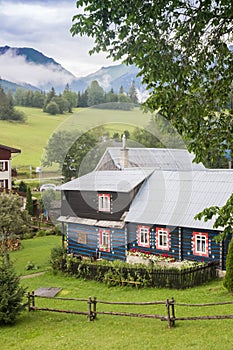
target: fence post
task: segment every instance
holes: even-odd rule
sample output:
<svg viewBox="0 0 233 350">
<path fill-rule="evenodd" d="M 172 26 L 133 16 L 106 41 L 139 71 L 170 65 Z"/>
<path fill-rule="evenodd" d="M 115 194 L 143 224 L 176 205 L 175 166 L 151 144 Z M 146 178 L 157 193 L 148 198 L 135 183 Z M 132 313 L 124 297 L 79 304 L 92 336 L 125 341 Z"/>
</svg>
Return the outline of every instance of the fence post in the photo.
<svg viewBox="0 0 233 350">
<path fill-rule="evenodd" d="M 172 319 L 171 326 L 175 326 L 175 303 L 174 305 L 175 301 L 173 297 L 171 299 L 172 316 Z"/>
<path fill-rule="evenodd" d="M 27 293 L 28 303 L 28 310 L 30 313 L 31 309 L 31 297 L 30 292 Z"/>
<path fill-rule="evenodd" d="M 91 309 L 92 301 L 90 296 L 88 299 L 88 321 L 91 321 L 92 317 L 92 310 Z"/>
<path fill-rule="evenodd" d="M 32 300 L 32 305 L 34 311 L 35 309 L 35 295 L 33 290 L 32 292 L 32 296 L 31 294 Z"/>
<path fill-rule="evenodd" d="M 92 302 L 93 302 L 93 320 L 96 319 L 96 315 L 97 301 L 95 296 Z"/>
<path fill-rule="evenodd" d="M 170 309 L 170 303 L 168 298 L 166 301 L 167 316 L 168 324 L 168 328 L 171 328 L 171 324 Z"/>
</svg>

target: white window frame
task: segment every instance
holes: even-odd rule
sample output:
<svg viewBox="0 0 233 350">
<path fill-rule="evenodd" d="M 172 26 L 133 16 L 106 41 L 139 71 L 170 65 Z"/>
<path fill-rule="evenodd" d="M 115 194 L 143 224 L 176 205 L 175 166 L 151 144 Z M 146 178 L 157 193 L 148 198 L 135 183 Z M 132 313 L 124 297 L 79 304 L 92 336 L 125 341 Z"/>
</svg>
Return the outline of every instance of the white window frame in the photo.
<svg viewBox="0 0 233 350">
<path fill-rule="evenodd" d="M 193 233 L 193 254 L 198 256 L 207 257 L 209 256 L 209 246 L 208 248 L 209 242 L 208 237 L 208 233 L 194 232 Z"/>
<path fill-rule="evenodd" d="M 99 229 L 99 250 L 101 251 L 110 252 L 111 248 L 110 239 L 110 230 L 103 229 Z"/>
<path fill-rule="evenodd" d="M 145 247 L 149 248 L 150 246 L 150 227 L 148 226 L 138 226 L 138 246 Z"/>
<path fill-rule="evenodd" d="M 101 212 L 110 212 L 111 210 L 111 198 L 110 194 L 106 194 L 100 193 L 98 195 L 98 210 Z"/>
<path fill-rule="evenodd" d="M 1 172 L 5 171 L 5 162 L 4 161 L 0 161 L 0 170 Z"/>
<path fill-rule="evenodd" d="M 164 228 L 157 228 L 156 231 L 156 249 L 161 250 L 167 250 L 167 252 L 170 248 L 170 231 L 168 229 Z"/>
</svg>

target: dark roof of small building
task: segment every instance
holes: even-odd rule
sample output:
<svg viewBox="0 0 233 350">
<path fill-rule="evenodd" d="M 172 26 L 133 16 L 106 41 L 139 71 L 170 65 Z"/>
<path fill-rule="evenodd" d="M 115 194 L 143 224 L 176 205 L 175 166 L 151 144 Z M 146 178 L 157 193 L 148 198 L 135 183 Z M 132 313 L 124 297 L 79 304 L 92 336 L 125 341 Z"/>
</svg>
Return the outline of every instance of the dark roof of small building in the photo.
<svg viewBox="0 0 233 350">
<path fill-rule="evenodd" d="M 89 191 L 98 191 L 121 192 L 129 192 L 145 180 L 154 170 L 137 169 L 133 169 L 127 169 L 123 171 L 94 171 L 71 181 L 64 184 L 59 187 L 60 190 L 66 190 Z"/>
<path fill-rule="evenodd" d="M 12 153 L 21 153 L 21 150 L 19 149 L 4 145 L 0 144 L 0 149 L 6 150 L 11 152 Z"/>
<path fill-rule="evenodd" d="M 125 221 L 136 223 L 186 227 L 202 229 L 213 229 L 214 218 L 205 222 L 194 219 L 194 216 L 205 208 L 212 206 L 223 206 L 226 202 L 233 192 L 233 170 L 208 170 L 204 171 L 156 171 L 144 182 L 134 200 L 126 217 Z"/>
<path fill-rule="evenodd" d="M 190 153 L 185 149 L 151 148 L 127 148 L 128 168 L 150 168 L 162 170 L 205 170 L 204 164 L 200 163 L 193 163 L 194 158 L 194 154 Z M 107 148 L 104 154 L 97 165 L 96 170 L 109 170 L 107 162 L 108 164 L 111 159 L 116 169 L 122 170 L 124 167 L 122 163 L 121 154 L 122 148 L 115 147 L 111 148 Z"/>
</svg>

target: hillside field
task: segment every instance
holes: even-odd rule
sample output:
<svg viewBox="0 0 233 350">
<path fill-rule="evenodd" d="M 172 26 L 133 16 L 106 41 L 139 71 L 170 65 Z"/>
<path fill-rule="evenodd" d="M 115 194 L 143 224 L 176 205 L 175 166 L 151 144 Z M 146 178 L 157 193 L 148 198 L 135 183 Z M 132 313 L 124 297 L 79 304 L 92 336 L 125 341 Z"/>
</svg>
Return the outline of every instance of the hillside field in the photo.
<svg viewBox="0 0 233 350">
<path fill-rule="evenodd" d="M 25 167 L 29 173 L 30 165 L 34 168 L 40 165 L 44 150 L 44 148 L 53 132 L 57 130 L 72 130 L 77 129 L 84 132 L 98 126 L 102 126 L 112 135 L 116 132 L 122 133 L 125 129 L 131 131 L 137 126 L 142 127 L 146 125 L 150 120 L 150 116 L 144 114 L 138 109 L 131 111 L 108 110 L 94 109 L 90 108 L 84 109 L 75 109 L 73 113 L 53 116 L 43 112 L 40 108 L 18 107 L 16 108 L 24 112 L 27 117 L 27 121 L 23 124 L 4 121 L 0 120 L 0 143 L 21 149 L 21 154 L 13 155 L 12 166 L 20 170 Z"/>
</svg>

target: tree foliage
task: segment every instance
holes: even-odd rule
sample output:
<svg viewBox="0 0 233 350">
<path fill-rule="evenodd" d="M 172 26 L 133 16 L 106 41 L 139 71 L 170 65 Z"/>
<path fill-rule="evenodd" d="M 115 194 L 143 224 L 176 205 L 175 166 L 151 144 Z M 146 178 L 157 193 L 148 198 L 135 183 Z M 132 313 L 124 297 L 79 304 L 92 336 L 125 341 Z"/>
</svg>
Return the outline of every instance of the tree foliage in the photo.
<svg viewBox="0 0 233 350">
<path fill-rule="evenodd" d="M 55 191 L 53 189 L 49 189 L 45 191 L 44 191 L 41 196 L 41 200 L 43 204 L 43 206 L 46 211 L 47 221 L 49 218 L 49 213 L 52 208 L 52 204 L 56 197 Z"/>
<path fill-rule="evenodd" d="M 228 252 L 226 262 L 226 274 L 224 278 L 223 283 L 224 287 L 230 292 L 233 292 L 233 238 L 232 238 L 229 245 L 228 250 Z"/>
<path fill-rule="evenodd" d="M 24 114 L 24 113 L 21 112 L 15 109 L 13 105 L 13 100 L 11 94 L 11 93 L 6 94 L 1 86 L 0 87 L 0 120 L 7 120 L 19 122 L 24 122 L 26 118 Z"/>
<path fill-rule="evenodd" d="M 227 149 L 233 149 L 233 109 L 226 109 L 232 102 L 233 60 L 232 32 L 233 26 L 233 1 L 219 0 L 198 1 L 190 0 L 165 0 L 161 1 L 147 0 L 127 0 L 123 2 L 121 0 L 100 2 L 96 0 L 80 0 L 76 2 L 79 13 L 73 17 L 72 35 L 86 35 L 94 38 L 94 46 L 90 53 L 107 52 L 109 56 L 117 60 L 122 59 L 128 64 L 134 64 L 139 68 L 143 83 L 147 85 L 149 96 L 144 105 L 154 111 L 158 112 L 172 124 L 187 143 L 188 149 L 194 152 L 196 161 L 202 161 L 214 154 L 223 155 Z M 222 227 L 228 226 L 229 217 L 225 216 L 221 223 Z M 227 206 L 232 210 L 232 206 L 228 202 Z M 222 215 L 222 211 L 218 211 L 216 215 Z"/>
<path fill-rule="evenodd" d="M 98 81 L 94 80 L 94 82 L 93 80 L 87 90 L 88 100 L 88 106 L 92 106 L 97 105 L 103 103 L 104 103 L 104 92 L 103 88 L 99 85 Z"/>
<path fill-rule="evenodd" d="M 12 194 L 8 194 L 2 193 L 0 196 L 0 236 L 2 244 L 1 247 L 2 253 L 6 256 L 6 260 L 9 261 L 9 253 L 7 249 L 7 240 L 13 236 L 23 233 L 26 225 L 28 224 L 29 218 L 26 211 L 22 210 L 22 198 L 17 195 Z"/>
<path fill-rule="evenodd" d="M 232 231 L 233 227 L 233 210 L 232 212 L 233 204 L 233 194 L 232 194 L 225 204 L 221 207 L 217 206 L 213 206 L 205 209 L 200 213 L 198 213 L 195 217 L 195 219 L 201 220 L 200 219 L 204 218 L 204 221 L 208 221 L 214 217 L 216 217 L 216 219 L 213 226 L 215 228 L 223 228 L 224 226 L 224 231 L 220 234 L 218 235 L 217 240 L 221 240 L 225 239 L 228 235 L 232 235 L 233 233 Z"/>
<path fill-rule="evenodd" d="M 26 192 L 26 207 L 25 209 L 27 210 L 29 215 L 33 215 L 33 203 L 31 190 L 29 186 L 28 185 Z"/>
<path fill-rule="evenodd" d="M 6 261 L 6 260 L 3 256 L 0 260 L 0 325 L 5 325 L 14 323 L 17 317 L 21 311 L 23 311 L 24 307 L 22 304 L 23 297 L 26 290 L 20 286 L 20 280 L 18 276 L 17 276 L 15 272 L 12 264 Z"/>
<path fill-rule="evenodd" d="M 98 141 L 101 133 L 102 129 L 97 128 L 85 133 L 74 131 L 59 131 L 53 134 L 50 139 L 46 147 L 46 150 L 44 158 L 42 162 L 44 166 L 48 166 L 53 163 L 57 163 L 62 171 L 62 175 L 64 176 L 66 181 L 70 181 L 72 177 L 77 177 L 79 173 L 81 164 L 85 156 L 94 148 Z M 91 162 L 89 162 L 86 171 L 90 170 Z"/>
<path fill-rule="evenodd" d="M 107 51 L 112 58 L 119 59 L 123 58 L 126 63 L 137 65 L 143 78 L 143 82 L 148 86 L 150 96 L 145 104 L 154 110 L 159 110 L 161 114 L 171 122 L 183 136 L 190 141 L 189 148 L 195 152 L 197 160 L 201 160 L 206 151 L 209 147 L 223 149 L 232 145 L 232 120 L 229 125 L 229 115 L 222 111 L 220 123 L 217 112 L 229 102 L 229 95 L 232 88 L 233 64 L 233 55 L 228 46 L 232 36 L 233 3 L 225 0 L 196 1 L 190 0 L 138 1 L 127 0 L 123 2 L 119 0 L 112 2 L 108 1 L 100 2 L 96 0 L 80 0 L 75 3 L 79 9 L 84 7 L 84 11 L 74 16 L 71 31 L 73 35 L 87 35 L 95 38 L 95 45 L 91 52 Z M 223 146 L 216 130 L 211 128 L 216 123 L 221 124 L 221 130 L 226 131 L 225 138 L 226 142 Z M 205 137 L 210 133 L 212 137 Z"/>
</svg>

